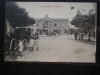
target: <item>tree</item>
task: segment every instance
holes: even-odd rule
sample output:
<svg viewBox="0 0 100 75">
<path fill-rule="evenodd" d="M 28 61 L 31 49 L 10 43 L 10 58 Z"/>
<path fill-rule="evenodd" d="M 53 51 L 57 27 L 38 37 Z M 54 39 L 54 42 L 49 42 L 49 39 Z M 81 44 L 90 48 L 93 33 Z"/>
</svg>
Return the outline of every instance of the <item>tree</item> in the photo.
<svg viewBox="0 0 100 75">
<path fill-rule="evenodd" d="M 76 26 L 81 27 L 78 29 L 82 30 L 81 28 L 83 28 L 83 30 L 81 33 L 82 33 L 81 35 L 83 35 L 83 33 L 84 32 L 88 33 L 87 32 L 89 33 L 88 37 L 88 41 L 90 41 L 91 31 L 92 28 L 93 30 L 95 23 L 95 13 L 94 13 L 87 15 L 80 15 L 82 14 L 79 15 L 80 12 L 78 10 L 78 12 L 74 18 L 71 22 L 71 24 Z"/>
<path fill-rule="evenodd" d="M 31 25 L 35 23 L 35 20 L 33 18 L 29 17 L 28 20 L 28 25 Z"/>
<path fill-rule="evenodd" d="M 22 27 L 30 25 L 35 23 L 35 20 L 34 19 L 29 17 L 28 14 L 29 13 L 24 10 L 26 9 L 21 8 L 14 2 L 7 2 L 6 5 L 6 17 L 11 24 L 13 28 L 18 27 L 16 26 L 21 27 Z"/>
<path fill-rule="evenodd" d="M 90 14 L 87 18 L 87 22 L 93 25 L 95 25 L 95 14 Z"/>
<path fill-rule="evenodd" d="M 74 20 L 73 18 L 71 22 L 72 25 L 79 26 L 79 25 L 84 23 L 85 22 L 91 23 L 89 24 L 91 25 L 95 25 L 95 13 L 87 15 L 82 15 L 80 11 L 78 9 L 78 11 L 75 17 L 74 16 Z"/>
<path fill-rule="evenodd" d="M 82 23 L 87 21 L 87 19 L 88 15 L 79 15 L 81 16 L 78 15 L 77 14 L 71 22 L 71 24 L 76 26 L 80 26 L 81 23 L 82 25 Z"/>
</svg>

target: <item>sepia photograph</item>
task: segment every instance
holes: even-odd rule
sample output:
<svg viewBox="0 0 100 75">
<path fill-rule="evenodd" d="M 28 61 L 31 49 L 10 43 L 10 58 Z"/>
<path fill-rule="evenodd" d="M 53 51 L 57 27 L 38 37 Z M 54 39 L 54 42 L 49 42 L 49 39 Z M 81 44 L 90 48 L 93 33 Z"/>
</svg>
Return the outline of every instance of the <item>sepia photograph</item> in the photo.
<svg viewBox="0 0 100 75">
<path fill-rule="evenodd" d="M 11 61 L 17 62 L 15 61 L 22 62 L 63 62 L 81 63 L 96 63 L 96 41 L 97 19 L 97 4 L 94 2 L 20 2 L 8 1 L 6 2 L 5 11 L 5 44 L 4 57 L 4 61 L 8 61 L 13 62 Z"/>
</svg>

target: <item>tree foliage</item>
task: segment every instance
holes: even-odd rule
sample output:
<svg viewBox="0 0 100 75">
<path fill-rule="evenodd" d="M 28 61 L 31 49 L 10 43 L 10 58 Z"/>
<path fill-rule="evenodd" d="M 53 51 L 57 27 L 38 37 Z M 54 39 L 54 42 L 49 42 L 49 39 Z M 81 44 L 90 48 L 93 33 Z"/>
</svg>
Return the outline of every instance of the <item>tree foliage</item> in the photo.
<svg viewBox="0 0 100 75">
<path fill-rule="evenodd" d="M 85 15 L 80 15 L 76 14 L 76 15 L 72 21 L 71 22 L 72 25 L 79 26 L 79 25 L 84 23 L 85 22 L 86 22 L 92 25 L 95 25 L 95 14 Z"/>
<path fill-rule="evenodd" d="M 76 26 L 81 25 L 79 24 L 83 22 L 84 19 L 85 21 L 85 15 L 83 16 L 84 15 L 78 16 L 76 15 L 72 21 L 71 22 L 72 25 L 76 25 Z"/>
<path fill-rule="evenodd" d="M 35 20 L 32 18 L 28 16 L 28 12 L 25 11 L 25 9 L 21 8 L 14 2 L 7 2 L 6 5 L 6 17 L 12 26 L 14 28 L 18 26 L 18 27 L 22 27 L 30 25 L 35 23 Z"/>
<path fill-rule="evenodd" d="M 88 16 L 87 21 L 89 23 L 93 25 L 95 25 L 95 14 L 92 14 Z"/>
</svg>

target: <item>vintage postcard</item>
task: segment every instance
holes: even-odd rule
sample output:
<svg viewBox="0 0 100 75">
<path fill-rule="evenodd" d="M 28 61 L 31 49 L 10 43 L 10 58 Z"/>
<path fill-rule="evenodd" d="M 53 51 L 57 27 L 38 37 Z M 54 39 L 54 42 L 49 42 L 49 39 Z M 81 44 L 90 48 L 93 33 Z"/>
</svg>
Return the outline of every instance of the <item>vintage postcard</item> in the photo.
<svg viewBox="0 0 100 75">
<path fill-rule="evenodd" d="M 97 4 L 93 2 L 16 2 L 8 1 L 9 2 L 6 2 L 5 14 L 6 12 L 5 21 L 5 25 L 6 29 L 5 34 L 5 40 L 4 61 L 16 61 L 35 62 L 60 62 L 87 63 L 96 63 L 96 30 L 97 14 L 96 7 L 97 9 Z"/>
</svg>

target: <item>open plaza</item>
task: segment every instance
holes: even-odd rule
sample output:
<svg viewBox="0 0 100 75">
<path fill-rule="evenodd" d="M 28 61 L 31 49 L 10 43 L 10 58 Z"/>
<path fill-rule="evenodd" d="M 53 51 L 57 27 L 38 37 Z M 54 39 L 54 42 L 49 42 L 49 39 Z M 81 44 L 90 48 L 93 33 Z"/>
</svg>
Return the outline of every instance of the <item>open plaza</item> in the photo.
<svg viewBox="0 0 100 75">
<path fill-rule="evenodd" d="M 75 40 L 74 35 L 69 35 L 67 38 L 67 35 L 61 35 L 53 36 L 49 36 L 49 37 L 45 35 L 43 35 L 45 36 L 41 35 L 39 41 L 39 48 L 38 52 L 34 47 L 34 51 L 30 51 L 28 45 L 27 48 L 24 52 L 23 50 L 23 57 L 18 56 L 16 61 L 20 61 L 33 62 L 84 62 L 82 63 L 86 62 L 84 63 L 88 62 L 86 63 L 92 62 L 90 63 L 95 63 L 95 58 L 96 46 L 95 41 L 94 38 L 91 38 L 92 41 L 94 41 L 94 42 L 85 42 L 77 40 Z M 5 57 L 5 61 L 11 61 L 11 57 L 10 59 L 9 55 Z M 87 37 L 84 37 L 84 41 L 86 39 L 87 41 Z"/>
</svg>

